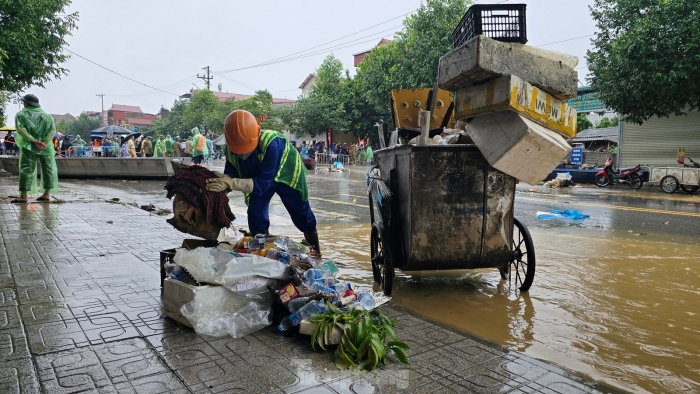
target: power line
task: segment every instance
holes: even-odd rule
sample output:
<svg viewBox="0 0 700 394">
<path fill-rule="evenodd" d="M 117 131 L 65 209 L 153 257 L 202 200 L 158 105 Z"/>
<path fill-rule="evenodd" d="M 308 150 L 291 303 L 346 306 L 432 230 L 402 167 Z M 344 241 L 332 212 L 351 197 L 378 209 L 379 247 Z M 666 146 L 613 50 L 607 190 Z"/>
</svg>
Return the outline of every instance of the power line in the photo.
<svg viewBox="0 0 700 394">
<path fill-rule="evenodd" d="M 205 83 L 207 87 L 207 90 L 211 90 L 210 87 L 210 82 L 213 78 L 210 74 L 210 68 L 211 67 L 207 66 L 202 70 L 206 70 L 206 76 L 197 74 L 197 78 L 200 79 L 202 79 Z"/>
<path fill-rule="evenodd" d="M 158 91 L 169 94 L 179 96 L 179 95 L 174 93 L 159 89 L 146 84 L 135 80 L 101 65 L 76 53 L 72 51 L 67 49 L 67 51 L 74 55 L 75 55 L 110 72 L 120 76 L 128 80 Z"/>
<path fill-rule="evenodd" d="M 328 47 L 315 52 L 308 53 L 294 57 L 280 58 L 257 64 L 245 67 L 223 71 L 216 72 L 217 76 L 223 73 L 227 73 L 249 69 L 291 61 L 326 53 L 332 50 L 342 49 L 374 41 L 378 38 L 383 37 L 382 35 L 376 35 L 377 34 L 392 30 L 402 26 L 397 26 L 380 32 L 374 33 L 375 35 L 365 36 L 357 39 L 338 44 L 335 46 Z M 361 40 L 368 37 L 372 37 L 371 39 L 353 43 L 355 41 Z"/>
<path fill-rule="evenodd" d="M 582 36 L 569 39 L 562 40 L 560 41 L 552 42 L 544 44 L 538 45 L 535 47 L 540 47 L 554 44 L 571 41 L 584 38 L 591 37 L 595 35 L 596 34 L 592 34 L 590 35 Z"/>
</svg>

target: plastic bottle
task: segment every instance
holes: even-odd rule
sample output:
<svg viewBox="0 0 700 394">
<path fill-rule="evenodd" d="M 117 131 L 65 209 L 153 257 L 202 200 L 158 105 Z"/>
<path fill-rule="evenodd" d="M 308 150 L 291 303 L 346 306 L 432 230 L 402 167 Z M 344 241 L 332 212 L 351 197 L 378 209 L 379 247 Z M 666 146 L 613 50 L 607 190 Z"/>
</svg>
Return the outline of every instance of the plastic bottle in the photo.
<svg viewBox="0 0 700 394">
<path fill-rule="evenodd" d="M 372 309 L 376 306 L 376 302 L 371 294 L 367 292 L 361 292 L 363 293 L 359 293 L 357 297 L 357 301 L 361 304 L 363 309 L 368 310 L 368 311 Z"/>
<path fill-rule="evenodd" d="M 290 312 L 294 313 L 304 306 L 313 299 L 311 298 L 313 297 L 300 297 L 292 299 L 287 303 L 287 307 Z"/>
<path fill-rule="evenodd" d="M 336 295 L 337 293 L 333 287 L 326 286 L 322 283 L 317 282 L 313 282 L 312 287 L 311 285 L 310 289 L 316 292 Z"/>
<path fill-rule="evenodd" d="M 290 322 L 295 326 L 299 325 L 302 320 L 310 320 L 311 315 L 324 313 L 327 309 L 325 302 L 311 301 L 298 310 L 296 313 L 292 313 L 289 317 Z"/>
<path fill-rule="evenodd" d="M 310 269 L 304 272 L 304 281 L 306 285 L 310 288 L 314 282 L 323 282 L 324 278 L 323 271 L 322 271 L 318 269 Z"/>
<path fill-rule="evenodd" d="M 286 331 L 291 327 L 293 326 L 293 325 L 290 320 L 290 316 L 288 316 L 284 318 L 276 328 L 276 332 L 280 333 Z"/>
<path fill-rule="evenodd" d="M 342 282 L 344 283 L 336 283 L 332 286 L 335 290 L 335 292 L 341 296 L 343 296 L 347 290 L 351 289 L 351 287 L 350 283 Z"/>
</svg>

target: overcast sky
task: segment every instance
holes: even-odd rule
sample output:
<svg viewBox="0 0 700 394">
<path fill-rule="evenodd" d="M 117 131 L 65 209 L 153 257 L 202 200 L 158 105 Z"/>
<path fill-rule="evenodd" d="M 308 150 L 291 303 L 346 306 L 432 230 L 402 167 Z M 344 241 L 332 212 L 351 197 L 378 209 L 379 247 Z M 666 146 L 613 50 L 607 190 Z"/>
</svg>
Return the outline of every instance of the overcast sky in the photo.
<svg viewBox="0 0 700 394">
<path fill-rule="evenodd" d="M 355 0 L 349 1 L 323 0 L 269 1 L 233 0 L 74 0 L 69 10 L 79 12 L 78 29 L 67 39 L 70 50 L 91 61 L 139 82 L 161 89 L 166 92 L 154 90 L 114 74 L 75 55 L 64 66 L 71 71 L 60 80 L 48 83 L 45 89 L 34 87 L 23 93 L 37 94 L 45 111 L 55 114 L 69 113 L 76 115 L 87 110 L 100 111 L 101 103 L 97 93 L 104 93 L 104 109 L 114 104 L 139 105 L 144 112 L 156 113 L 162 105 L 169 109 L 176 97 L 195 87 L 203 88 L 205 82 L 195 77 L 207 65 L 214 72 L 213 89 L 220 83 L 224 92 L 251 94 L 258 89 L 267 89 L 276 97 L 295 99 L 300 93 L 298 87 L 310 72 L 314 71 L 328 54 L 334 53 L 348 69 L 353 69 L 353 54 L 372 48 L 382 37 L 391 38 L 400 28 L 404 17 L 419 7 L 421 0 Z M 515 0 L 507 3 L 526 3 L 528 44 L 579 56 L 579 80 L 586 84 L 585 53 L 596 30 L 588 9 L 593 0 Z M 8 123 L 12 125 L 18 105 L 11 102 L 8 106 Z M 285 57 L 287 61 L 265 66 L 250 67 Z M 484 5 L 501 1 L 488 0 L 477 2 Z M 218 74 L 222 71 L 251 68 Z"/>
</svg>

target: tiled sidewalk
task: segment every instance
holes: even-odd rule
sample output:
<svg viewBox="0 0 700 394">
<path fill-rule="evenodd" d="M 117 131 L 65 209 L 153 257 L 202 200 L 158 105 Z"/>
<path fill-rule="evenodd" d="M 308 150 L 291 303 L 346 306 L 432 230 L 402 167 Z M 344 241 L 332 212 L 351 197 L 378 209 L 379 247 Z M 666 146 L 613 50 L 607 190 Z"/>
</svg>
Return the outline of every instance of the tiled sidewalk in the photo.
<svg viewBox="0 0 700 394">
<path fill-rule="evenodd" d="M 554 393 L 606 392 L 610 390 L 545 364 L 437 325 L 392 306 L 382 307 L 384 313 L 398 319 L 398 335 L 412 347 L 409 367 L 394 361 L 374 372 L 354 374 L 336 369 L 331 353 L 313 352 L 307 340 L 281 337 L 268 328 L 240 339 L 202 337 L 162 316 L 157 264 L 160 250 L 179 245 L 183 236 L 165 223 L 164 219 L 133 207 L 69 195 L 64 203 L 16 205 L 8 203 L 17 179 L 0 178 L 0 393 L 55 393 L 91 392 L 106 393 L 272 392 L 345 393 L 399 392 Z"/>
</svg>

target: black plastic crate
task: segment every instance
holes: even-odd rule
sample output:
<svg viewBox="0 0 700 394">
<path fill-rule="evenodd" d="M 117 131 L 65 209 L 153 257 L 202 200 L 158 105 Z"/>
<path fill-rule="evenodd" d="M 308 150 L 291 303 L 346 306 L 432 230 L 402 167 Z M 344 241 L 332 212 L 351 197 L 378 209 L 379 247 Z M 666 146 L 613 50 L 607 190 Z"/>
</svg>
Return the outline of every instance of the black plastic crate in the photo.
<svg viewBox="0 0 700 394">
<path fill-rule="evenodd" d="M 519 4 L 497 5 L 483 4 L 485 5 L 474 5 L 469 8 L 452 34 L 453 47 L 455 48 L 475 37 L 479 35 L 483 35 L 499 41 L 510 42 L 516 42 L 524 44 L 527 42 L 526 27 L 526 4 Z"/>
</svg>

